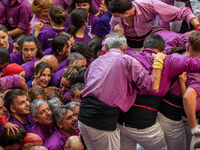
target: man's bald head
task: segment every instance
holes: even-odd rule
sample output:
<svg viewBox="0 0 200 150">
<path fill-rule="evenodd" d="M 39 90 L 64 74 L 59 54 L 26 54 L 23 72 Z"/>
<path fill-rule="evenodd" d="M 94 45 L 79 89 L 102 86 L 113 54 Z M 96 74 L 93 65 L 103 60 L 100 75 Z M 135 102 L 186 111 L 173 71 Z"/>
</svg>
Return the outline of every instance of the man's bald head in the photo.
<svg viewBox="0 0 200 150">
<path fill-rule="evenodd" d="M 35 68 L 37 65 L 37 64 L 41 63 L 39 62 L 44 62 L 48 64 L 52 67 L 54 73 L 55 72 L 59 69 L 59 64 L 57 58 L 53 55 L 45 55 L 45 56 L 40 59 L 42 60 L 40 60 L 35 63 Z"/>
<path fill-rule="evenodd" d="M 42 146 L 34 146 L 29 150 L 48 150 L 46 147 Z"/>
<path fill-rule="evenodd" d="M 70 136 L 67 140 L 65 146 L 65 150 L 84 150 L 84 146 L 80 138 L 79 137 L 74 135 L 75 136 Z"/>
</svg>

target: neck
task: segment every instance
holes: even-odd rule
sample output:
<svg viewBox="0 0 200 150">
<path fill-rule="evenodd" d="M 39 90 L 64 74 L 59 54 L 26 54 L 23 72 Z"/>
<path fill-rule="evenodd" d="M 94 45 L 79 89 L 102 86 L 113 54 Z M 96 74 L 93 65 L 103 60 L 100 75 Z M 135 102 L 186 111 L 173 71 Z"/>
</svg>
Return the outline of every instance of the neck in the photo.
<svg viewBox="0 0 200 150">
<path fill-rule="evenodd" d="M 5 48 L 8 50 L 9 48 L 9 43 L 8 43 Z"/>
<path fill-rule="evenodd" d="M 62 55 L 57 55 L 56 57 L 59 63 L 63 61 L 64 60 Z"/>
<path fill-rule="evenodd" d="M 12 114 L 13 117 L 17 119 L 20 123 L 25 124 L 26 124 L 27 115 L 21 116 L 20 116 L 16 114 Z"/>
<path fill-rule="evenodd" d="M 32 83 L 32 87 L 33 86 L 37 85 L 37 82 L 35 78 Z"/>
<path fill-rule="evenodd" d="M 60 30 L 65 28 L 63 27 L 64 25 L 64 23 L 60 24 L 59 25 L 52 22 L 51 23 L 53 28 L 57 29 L 61 29 Z"/>
<path fill-rule="evenodd" d="M 76 37 L 81 38 L 83 38 L 85 33 L 85 30 L 86 26 L 83 26 L 75 33 Z"/>
<path fill-rule="evenodd" d="M 71 132 L 65 132 L 65 130 L 61 128 L 59 128 L 59 131 L 65 135 L 65 136 L 69 137 L 73 135 L 75 131 Z"/>
</svg>

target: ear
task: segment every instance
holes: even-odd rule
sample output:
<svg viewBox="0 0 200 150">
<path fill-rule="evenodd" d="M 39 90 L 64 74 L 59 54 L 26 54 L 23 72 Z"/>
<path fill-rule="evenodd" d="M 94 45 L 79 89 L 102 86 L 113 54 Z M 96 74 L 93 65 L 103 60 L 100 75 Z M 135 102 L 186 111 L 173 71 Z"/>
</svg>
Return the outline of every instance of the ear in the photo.
<svg viewBox="0 0 200 150">
<path fill-rule="evenodd" d="M 57 122 L 57 125 L 59 128 L 63 128 L 63 126 L 61 122 Z"/>
<path fill-rule="evenodd" d="M 12 113 L 16 113 L 16 110 L 14 106 L 12 105 L 11 104 L 10 109 Z"/>
<path fill-rule="evenodd" d="M 164 55 L 166 51 L 167 50 L 165 50 L 161 52 L 163 53 Z"/>
<path fill-rule="evenodd" d="M 128 46 L 128 44 L 122 52 L 125 53 Z"/>
<path fill-rule="evenodd" d="M 73 97 L 71 96 L 70 95 L 70 100 L 73 101 L 74 101 Z"/>
<path fill-rule="evenodd" d="M 62 51 L 59 51 L 57 48 L 56 52 L 57 51 L 59 55 L 62 55 Z"/>
<path fill-rule="evenodd" d="M 38 121 L 37 117 L 33 116 L 32 117 L 36 123 L 37 121 L 38 123 Z"/>
<path fill-rule="evenodd" d="M 190 47 L 189 44 L 188 44 L 186 48 L 187 53 L 188 52 Z"/>
<path fill-rule="evenodd" d="M 34 71 L 34 78 L 38 78 L 38 76 Z"/>
<path fill-rule="evenodd" d="M 68 145 L 65 145 L 65 150 L 68 150 Z"/>
</svg>

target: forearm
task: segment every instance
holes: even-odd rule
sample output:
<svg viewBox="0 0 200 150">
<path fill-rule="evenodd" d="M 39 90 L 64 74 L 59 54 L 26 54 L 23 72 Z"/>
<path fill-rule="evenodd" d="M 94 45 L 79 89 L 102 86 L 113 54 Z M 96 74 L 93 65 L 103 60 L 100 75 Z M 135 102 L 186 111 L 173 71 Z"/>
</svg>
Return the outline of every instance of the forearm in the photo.
<svg viewBox="0 0 200 150">
<path fill-rule="evenodd" d="M 155 93 L 159 91 L 159 87 L 161 78 L 162 70 L 158 69 L 153 69 L 151 74 L 153 78 L 154 82 L 154 83 L 151 90 L 149 91 L 151 92 L 155 92 Z"/>
<path fill-rule="evenodd" d="M 8 31 L 8 35 L 11 36 L 21 34 L 25 32 L 26 31 L 19 28 L 15 28 L 17 29 L 14 29 L 10 31 Z"/>
<path fill-rule="evenodd" d="M 192 18 L 190 21 L 190 23 L 194 26 L 198 24 L 199 24 L 199 22 L 196 18 Z"/>
<path fill-rule="evenodd" d="M 182 97 L 183 97 L 186 90 L 186 86 L 185 83 L 179 83 L 181 91 Z"/>
</svg>

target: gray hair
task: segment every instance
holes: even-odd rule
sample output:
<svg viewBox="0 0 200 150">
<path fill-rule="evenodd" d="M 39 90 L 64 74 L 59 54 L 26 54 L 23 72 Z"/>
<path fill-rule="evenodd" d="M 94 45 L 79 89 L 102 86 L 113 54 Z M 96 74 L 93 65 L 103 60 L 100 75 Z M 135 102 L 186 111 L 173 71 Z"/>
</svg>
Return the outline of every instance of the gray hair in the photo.
<svg viewBox="0 0 200 150">
<path fill-rule="evenodd" d="M 119 33 L 112 33 L 110 34 L 109 34 L 105 40 L 105 44 L 108 46 L 108 50 L 110 50 L 112 48 L 117 48 L 123 50 L 126 48 L 127 44 L 127 40 L 125 36 Z"/>
<path fill-rule="evenodd" d="M 42 104 L 46 103 L 46 104 L 48 103 L 44 100 L 40 99 L 35 99 L 35 100 L 31 102 L 30 107 L 29 105 L 31 115 L 35 117 L 39 116 L 38 115 L 38 113 L 36 109 L 42 105 Z"/>
<path fill-rule="evenodd" d="M 78 82 L 74 84 L 73 84 L 70 89 L 70 97 L 71 95 L 74 99 L 74 91 L 79 90 L 80 91 L 84 89 L 85 87 L 86 86 L 82 83 Z"/>
<path fill-rule="evenodd" d="M 52 98 L 54 99 L 51 99 L 47 102 L 52 112 L 59 104 L 62 105 L 63 105 L 61 101 L 59 100 L 61 99 L 56 98 Z"/>
<path fill-rule="evenodd" d="M 76 106 L 80 106 L 80 103 L 78 102 L 72 101 L 74 102 L 70 102 L 65 106 L 68 106 L 71 111 L 74 111 L 74 109 Z"/>
<path fill-rule="evenodd" d="M 86 59 L 84 56 L 79 53 L 75 52 L 71 53 L 67 58 L 67 66 L 70 66 L 71 65 L 78 60 L 82 60 Z"/>
<path fill-rule="evenodd" d="M 62 122 L 62 120 L 63 120 L 66 113 L 68 113 L 68 109 L 69 111 L 70 109 L 68 106 L 64 105 L 57 107 L 53 110 L 52 117 L 53 121 L 55 126 L 59 129 L 58 125 L 57 127 L 57 122 Z"/>
</svg>

